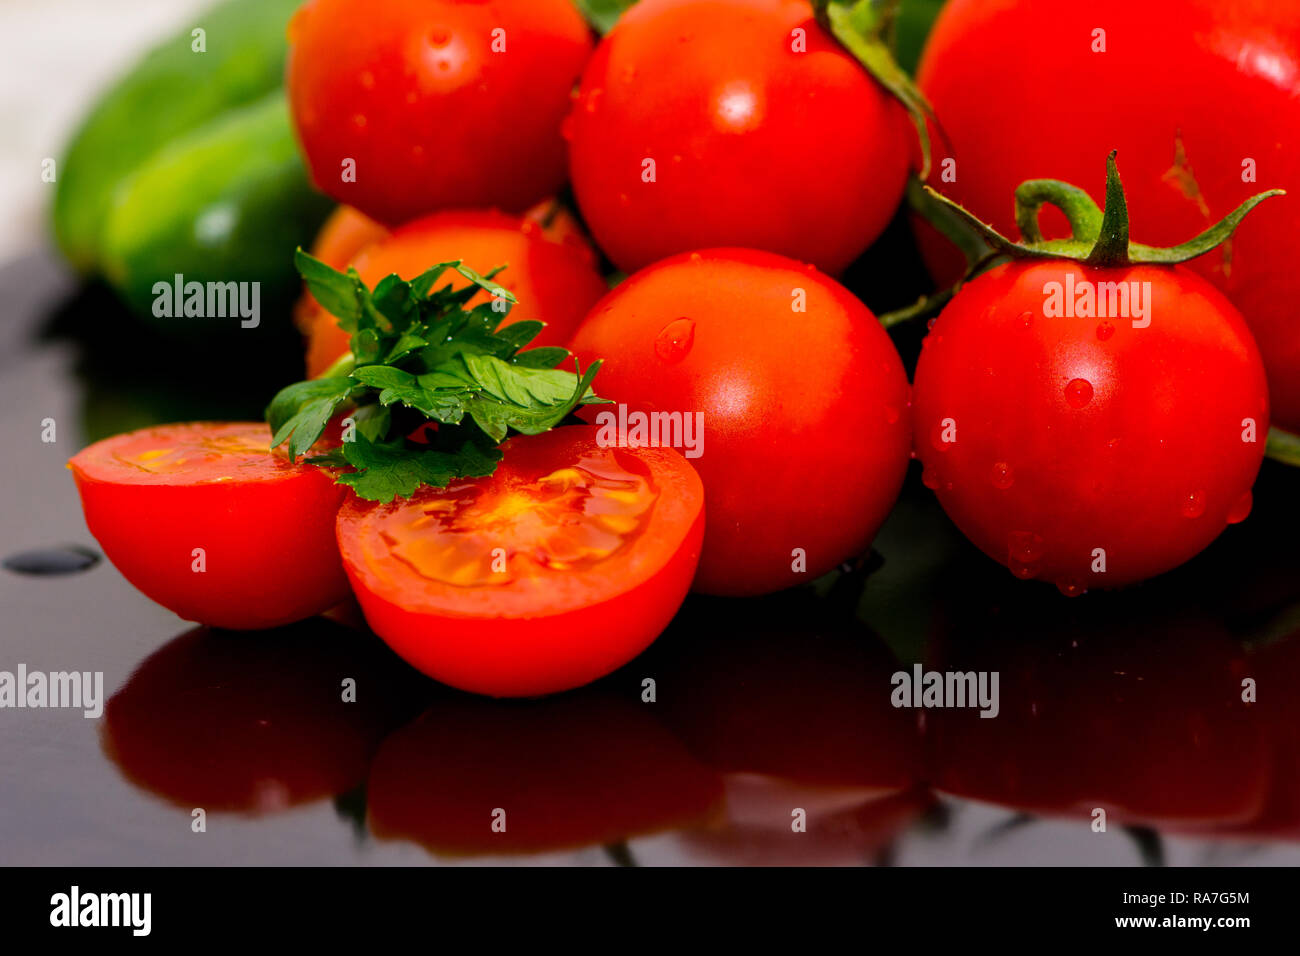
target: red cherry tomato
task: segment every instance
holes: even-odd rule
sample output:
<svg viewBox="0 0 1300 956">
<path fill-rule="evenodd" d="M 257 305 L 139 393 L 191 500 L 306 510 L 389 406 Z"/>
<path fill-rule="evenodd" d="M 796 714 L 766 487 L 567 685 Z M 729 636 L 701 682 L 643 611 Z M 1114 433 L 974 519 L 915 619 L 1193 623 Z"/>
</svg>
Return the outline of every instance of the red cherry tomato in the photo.
<svg viewBox="0 0 1300 956">
<path fill-rule="evenodd" d="M 106 439 L 79 452 L 70 462 L 90 530 L 118 570 L 145 595 L 187 620 L 230 629 L 268 628 L 316 615 L 343 601 L 349 593 L 332 534 L 334 518 L 346 492 L 329 473 L 312 465 L 290 463 L 283 451 L 269 452 L 270 434 L 265 423 L 192 423 L 152 427 Z"/>
<path fill-rule="evenodd" d="M 517 296 L 518 304 L 513 306 L 504 324 L 523 319 L 544 321 L 548 325 L 529 346 L 563 345 L 590 308 L 608 289 L 596 267 L 594 253 L 567 217 L 559 220 L 559 232 L 549 231 L 533 218 L 512 216 L 493 211 L 449 211 L 422 218 L 363 248 L 349 262 L 371 288 L 391 272 L 411 280 L 438 262 L 459 259 L 482 273 L 502 265 L 508 266 L 495 279 Z M 349 337 L 324 309 L 307 307 L 303 314 L 308 337 L 307 370 L 311 378 L 321 374 L 349 349 Z M 458 287 L 469 283 L 458 275 L 444 280 Z M 486 301 L 487 293 L 482 293 L 473 302 Z"/>
<path fill-rule="evenodd" d="M 600 374 L 600 393 L 626 403 L 630 411 L 701 414 L 703 444 L 694 460 L 706 487 L 709 520 L 696 588 L 714 594 L 743 595 L 774 591 L 806 581 L 865 550 L 891 508 L 902 483 L 909 455 L 908 383 L 895 347 L 869 310 L 840 285 L 812 268 L 769 253 L 724 248 L 674 257 L 646 269 L 620 284 L 579 327 L 571 345 L 583 366 L 598 357 L 606 360 Z M 607 407 L 587 406 L 588 417 Z"/>
<path fill-rule="evenodd" d="M 1225 292 L 1246 318 L 1259 345 L 1269 376 L 1275 424 L 1300 431 L 1300 329 L 1294 322 L 1294 303 L 1300 299 L 1300 269 L 1294 268 L 1294 238 L 1300 176 L 1300 2 L 1226 3 L 1221 0 L 1101 0 L 1067 4 L 1054 0 L 950 0 L 938 18 L 918 74 L 951 144 L 956 165 L 947 179 L 939 156 L 931 184 L 1009 235 L 1014 224 L 1009 195 L 1024 179 L 1049 178 L 1086 185 L 1099 204 L 1104 196 L 1096 175 L 1096 158 L 1118 148 L 1134 236 L 1152 245 L 1173 245 L 1201 232 L 1250 196 L 1271 187 L 1287 188 L 1292 195 L 1265 203 L 1247 217 L 1229 244 L 1189 264 Z M 928 227 L 922 236 L 931 267 L 944 282 L 957 277 L 959 256 Z M 1042 218 L 1044 233 L 1050 238 L 1067 235 L 1063 216 L 1051 209 Z M 1016 69 L 989 87 L 989 64 L 1013 64 Z"/>
<path fill-rule="evenodd" d="M 490 4 L 443 0 L 309 0 L 290 21 L 287 84 L 293 118 L 314 181 L 321 190 L 390 227 L 444 207 L 498 207 L 518 212 L 556 190 L 564 180 L 565 150 L 560 128 L 574 85 L 591 51 L 590 31 L 569 0 L 496 0 Z"/>
<path fill-rule="evenodd" d="M 506 457 L 491 478 L 463 481 L 444 490 L 425 488 L 410 498 L 383 505 L 352 498 L 339 514 L 337 534 L 346 569 L 370 627 L 415 668 L 453 687 L 493 696 L 536 696 L 580 686 L 608 673 L 635 657 L 660 634 L 684 598 L 696 566 L 703 530 L 703 493 L 698 476 L 682 456 L 669 449 L 601 448 L 594 428 L 566 427 L 537 436 L 511 439 L 502 446 Z"/>
<path fill-rule="evenodd" d="M 674 253 L 711 246 L 734 245 L 770 250 L 811 262 L 829 273 L 838 273 L 881 233 L 901 199 L 914 140 L 903 109 L 814 19 L 808 0 L 640 0 L 601 42 L 587 69 L 569 122 L 571 179 L 584 216 L 599 245 L 620 268 L 629 272 Z"/>
<path fill-rule="evenodd" d="M 979 547 L 1019 576 L 1054 581 L 1066 594 L 1141 581 L 1185 562 L 1250 510 L 1250 490 L 1262 460 L 1268 423 L 1267 387 L 1258 351 L 1238 311 L 1209 283 L 1182 267 L 1133 266 L 1121 269 L 1095 269 L 1063 260 L 1002 265 L 964 286 L 939 317 L 925 342 L 914 378 L 914 430 L 925 479 L 957 526 Z M 1145 319 L 1045 317 L 1049 283 L 1081 289 L 1089 282 L 1149 283 L 1150 299 Z"/>
</svg>

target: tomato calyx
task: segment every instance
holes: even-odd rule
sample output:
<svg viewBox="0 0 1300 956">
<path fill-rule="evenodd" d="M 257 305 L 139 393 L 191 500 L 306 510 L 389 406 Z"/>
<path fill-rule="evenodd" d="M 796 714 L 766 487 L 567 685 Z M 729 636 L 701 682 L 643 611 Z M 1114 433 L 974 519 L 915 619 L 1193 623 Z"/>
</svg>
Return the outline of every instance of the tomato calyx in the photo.
<svg viewBox="0 0 1300 956">
<path fill-rule="evenodd" d="M 826 29 L 856 58 L 872 77 L 892 95 L 906 110 L 916 130 L 921 152 L 920 180 L 928 179 L 931 163 L 929 124 L 939 127 L 929 103 L 894 57 L 890 40 L 900 0 L 811 0 L 816 20 Z"/>
<path fill-rule="evenodd" d="M 1259 204 L 1270 197 L 1285 195 L 1285 190 L 1273 189 L 1256 194 L 1215 224 L 1189 240 L 1172 247 L 1151 246 L 1130 241 L 1127 202 L 1116 163 L 1117 149 L 1108 154 L 1105 208 L 1101 210 L 1087 192 L 1071 184 L 1051 179 L 1026 180 L 1015 190 L 1016 222 L 1023 239 L 1017 242 L 1006 237 L 959 204 L 914 178 L 908 184 L 908 204 L 958 247 L 969 263 L 964 276 L 952 287 L 920 300 L 915 305 L 879 316 L 886 328 L 918 317 L 937 313 L 967 281 L 1008 260 L 1070 260 L 1096 268 L 1118 268 L 1137 264 L 1176 265 L 1204 255 L 1229 239 L 1243 220 Z M 1058 207 L 1069 223 L 1072 235 L 1063 239 L 1044 239 L 1037 220 L 1043 205 Z"/>
</svg>

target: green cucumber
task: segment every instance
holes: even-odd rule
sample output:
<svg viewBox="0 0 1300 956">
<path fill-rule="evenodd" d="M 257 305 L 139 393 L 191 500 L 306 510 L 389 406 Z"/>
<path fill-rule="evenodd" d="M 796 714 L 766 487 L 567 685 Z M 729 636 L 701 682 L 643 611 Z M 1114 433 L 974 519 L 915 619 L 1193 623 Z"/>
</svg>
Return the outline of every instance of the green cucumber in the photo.
<svg viewBox="0 0 1300 956">
<path fill-rule="evenodd" d="M 104 228 L 102 268 L 107 279 L 136 311 L 171 332 L 239 329 L 239 318 L 228 315 L 160 315 L 158 283 L 172 283 L 179 274 L 185 283 L 259 283 L 259 305 L 263 312 L 286 308 L 302 287 L 292 261 L 295 247 L 308 244 L 333 204 L 311 188 L 295 143 L 284 94 L 279 90 L 259 102 L 225 114 L 163 148 L 118 188 Z"/>
<path fill-rule="evenodd" d="M 54 234 L 66 258 L 81 271 L 95 271 L 100 260 L 101 233 L 115 191 L 124 179 L 163 146 L 226 111 L 256 101 L 281 85 L 286 51 L 286 26 L 300 0 L 227 0 L 195 18 L 193 23 L 152 50 L 99 101 L 73 138 L 58 165 L 53 213 Z M 195 52 L 192 31 L 202 27 L 205 52 Z"/>
</svg>

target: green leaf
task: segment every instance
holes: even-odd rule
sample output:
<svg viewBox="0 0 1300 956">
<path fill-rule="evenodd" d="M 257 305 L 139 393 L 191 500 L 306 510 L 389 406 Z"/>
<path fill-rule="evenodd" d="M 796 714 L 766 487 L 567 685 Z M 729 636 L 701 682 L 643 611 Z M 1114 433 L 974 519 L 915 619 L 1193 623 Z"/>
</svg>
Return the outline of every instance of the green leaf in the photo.
<svg viewBox="0 0 1300 956">
<path fill-rule="evenodd" d="M 324 378 L 296 383 L 281 390 L 268 406 L 267 417 L 273 431 L 270 447 L 274 448 L 289 440 L 289 457 L 294 460 L 307 452 L 321 436 L 326 425 L 339 406 L 347 400 L 356 385 L 351 378 Z"/>
<path fill-rule="evenodd" d="M 492 474 L 503 454 L 496 448 L 482 448 L 473 442 L 466 442 L 454 451 L 414 450 L 405 442 L 374 443 L 358 433 L 357 440 L 345 445 L 346 459 L 357 471 L 340 476 L 339 481 L 352 487 L 358 496 L 370 500 L 388 502 L 397 497 L 409 497 L 422 485 L 444 487 L 457 477 L 482 477 Z"/>
<path fill-rule="evenodd" d="M 592 363 L 585 375 L 581 377 L 565 372 L 554 373 L 565 377 L 570 390 L 562 402 L 522 405 L 501 397 L 486 395 L 475 396 L 467 400 L 466 407 L 474 422 L 496 441 L 502 441 L 511 428 L 523 434 L 539 434 L 557 425 L 580 403 L 590 398 L 599 401 L 590 390 L 590 385 L 600 367 L 600 361 Z M 560 394 L 558 381 L 545 385 L 545 390 L 550 394 Z M 518 388 L 519 382 L 515 381 L 511 388 Z"/>
<path fill-rule="evenodd" d="M 354 329 L 362 310 L 362 297 L 364 286 L 354 269 L 345 274 L 341 273 L 299 248 L 295 253 L 295 266 L 307 285 L 309 292 L 325 310 L 339 319 L 346 330 Z"/>
<path fill-rule="evenodd" d="M 519 366 L 531 368 L 553 368 L 565 360 L 570 354 L 567 349 L 556 347 L 541 347 L 517 353 L 511 358 L 512 363 Z"/>
<path fill-rule="evenodd" d="M 632 6 L 635 0 L 575 0 L 576 6 L 592 27 L 602 35 L 609 32 L 615 25 L 622 13 Z"/>
<path fill-rule="evenodd" d="M 541 369 L 510 363 L 492 356 L 466 354 L 461 357 L 471 377 L 490 397 L 526 408 L 540 405 L 552 406 L 568 401 L 578 380 L 572 372 L 556 369 Z"/>
<path fill-rule="evenodd" d="M 534 320 L 524 320 L 514 322 L 496 333 L 497 338 L 513 345 L 514 349 L 521 349 L 534 339 L 545 327 L 545 323 Z"/>
</svg>

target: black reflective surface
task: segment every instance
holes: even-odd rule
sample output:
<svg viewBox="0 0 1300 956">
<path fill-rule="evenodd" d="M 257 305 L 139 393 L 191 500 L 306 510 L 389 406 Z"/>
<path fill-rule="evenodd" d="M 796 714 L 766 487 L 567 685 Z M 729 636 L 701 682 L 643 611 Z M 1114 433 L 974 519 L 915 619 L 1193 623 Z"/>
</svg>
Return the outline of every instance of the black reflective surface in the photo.
<svg viewBox="0 0 1300 956">
<path fill-rule="evenodd" d="M 407 669 L 347 611 L 273 632 L 238 635 L 189 626 L 135 592 L 106 561 L 67 576 L 0 572 L 0 671 L 102 671 L 106 705 L 96 720 L 75 709 L 0 708 L 0 864 L 407 864 L 511 861 L 592 864 L 1292 864 L 1300 862 L 1300 633 L 1300 555 L 1289 545 L 1300 523 L 1295 474 L 1266 463 L 1252 516 L 1185 568 L 1133 590 L 1066 599 L 1049 586 L 1022 583 L 965 544 L 914 475 L 869 559 L 804 589 L 753 601 L 690 598 L 667 633 L 644 656 L 595 686 L 540 701 L 492 702 L 441 688 Z M 276 385 L 297 375 L 291 348 L 280 354 L 200 354 L 191 346 L 159 346 L 96 291 L 84 291 L 40 257 L 0 271 L 0 439 L 4 446 L 3 555 L 95 544 L 85 529 L 65 460 L 88 441 L 154 421 L 255 415 Z M 916 710 L 891 707 L 891 675 L 919 663 L 926 669 L 998 672 L 999 716 L 983 720 L 975 710 Z M 41 441 L 47 419 L 55 420 L 55 442 Z M 1106 831 L 1093 830 L 1097 809 L 1106 811 Z M 1250 680 L 1258 701 L 1241 700 Z"/>
</svg>

